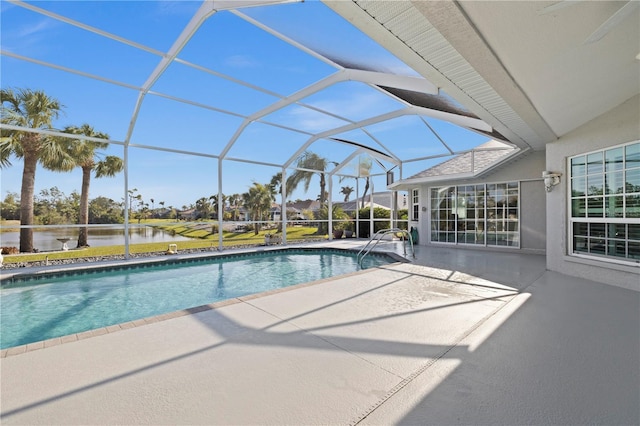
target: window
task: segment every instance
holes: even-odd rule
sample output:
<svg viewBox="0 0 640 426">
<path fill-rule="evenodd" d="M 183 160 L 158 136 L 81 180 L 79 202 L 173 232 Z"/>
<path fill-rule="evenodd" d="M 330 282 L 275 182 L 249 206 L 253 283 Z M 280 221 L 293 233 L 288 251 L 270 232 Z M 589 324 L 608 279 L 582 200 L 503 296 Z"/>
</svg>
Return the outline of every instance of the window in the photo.
<svg viewBox="0 0 640 426">
<path fill-rule="evenodd" d="M 571 223 L 569 228 L 571 247 L 570 253 L 574 255 L 603 258 L 620 262 L 640 263 L 640 141 L 573 157 L 569 159 L 571 197 L 570 216 Z"/>
<path fill-rule="evenodd" d="M 431 188 L 431 241 L 445 243 L 519 247 L 519 185 L 516 181 L 507 183 L 466 185 L 435 188 Z"/>
<path fill-rule="evenodd" d="M 413 189 L 411 193 L 412 210 L 411 211 L 411 220 L 414 221 L 418 221 L 419 219 L 419 208 L 420 210 L 419 201 L 419 190 L 417 189 Z"/>
</svg>

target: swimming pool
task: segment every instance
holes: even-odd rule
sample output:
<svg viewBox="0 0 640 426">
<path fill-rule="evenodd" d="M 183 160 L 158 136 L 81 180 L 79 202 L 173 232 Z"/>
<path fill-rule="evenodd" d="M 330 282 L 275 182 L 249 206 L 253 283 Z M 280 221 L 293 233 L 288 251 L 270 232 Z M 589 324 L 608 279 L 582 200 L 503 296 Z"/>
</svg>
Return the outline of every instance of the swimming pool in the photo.
<svg viewBox="0 0 640 426">
<path fill-rule="evenodd" d="M 278 250 L 211 257 L 99 270 L 71 272 L 49 276 L 18 279 L 3 285 L 0 291 L 0 349 L 16 346 L 123 323 L 175 311 L 194 307 L 352 272 L 360 269 L 355 253 L 343 250 L 311 249 L 283 249 Z M 366 256 L 363 269 L 395 261 L 387 256 Z"/>
</svg>

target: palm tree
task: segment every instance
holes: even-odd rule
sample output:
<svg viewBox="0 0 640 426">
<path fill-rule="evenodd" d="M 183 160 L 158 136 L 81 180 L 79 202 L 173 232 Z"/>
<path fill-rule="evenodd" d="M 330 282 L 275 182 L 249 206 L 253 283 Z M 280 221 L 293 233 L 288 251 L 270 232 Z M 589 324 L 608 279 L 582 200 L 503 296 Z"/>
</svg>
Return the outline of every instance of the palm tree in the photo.
<svg viewBox="0 0 640 426">
<path fill-rule="evenodd" d="M 345 203 L 348 202 L 350 195 L 354 190 L 354 188 L 349 186 L 342 186 L 341 189 L 340 193 L 344 194 L 345 197 L 344 200 Z"/>
<path fill-rule="evenodd" d="M 209 215 L 211 211 L 211 205 L 208 198 L 204 197 L 202 197 L 196 201 L 196 205 L 195 208 L 198 213 L 199 217 L 199 218 L 203 218 L 205 219 L 209 218 Z"/>
<path fill-rule="evenodd" d="M 238 204 L 241 202 L 242 198 L 240 194 L 235 193 L 229 196 L 228 199 L 230 207 L 234 209 L 234 213 L 233 218 L 234 221 L 238 220 Z"/>
<path fill-rule="evenodd" d="M 272 189 L 269 185 L 265 185 L 255 182 L 254 182 L 253 186 L 249 188 L 249 191 L 242 196 L 245 208 L 250 212 L 253 221 L 257 221 L 262 220 L 265 215 L 268 216 L 273 201 L 274 201 Z M 257 235 L 260 229 L 260 223 L 255 223 L 254 230 L 255 234 Z"/>
<path fill-rule="evenodd" d="M 216 219 L 219 219 L 218 210 L 218 196 L 217 194 L 209 197 L 209 200 L 211 200 L 212 209 L 214 213 Z M 223 218 L 224 216 L 224 206 L 226 203 L 228 197 L 223 194 L 222 193 L 221 201 L 222 199 L 223 211 Z"/>
<path fill-rule="evenodd" d="M 278 194 L 281 193 L 282 187 L 282 172 L 280 172 L 272 176 L 269 186 L 270 185 L 274 194 Z"/>
<path fill-rule="evenodd" d="M 34 217 L 34 192 L 36 169 L 39 162 L 44 168 L 55 171 L 71 171 L 75 165 L 72 159 L 66 154 L 60 141 L 53 137 L 47 135 L 32 132 L 2 129 L 0 141 L 0 167 L 11 166 L 10 160 L 11 155 L 22 159 L 24 164 L 22 177 L 20 207 L 20 222 L 21 226 L 33 225 Z M 0 89 L 0 96 L 1 106 L 0 115 L 2 123 L 33 129 L 52 129 L 52 121 L 58 118 L 63 107 L 58 100 L 48 96 L 42 91 L 27 89 Z M 20 252 L 33 252 L 33 228 L 20 228 Z"/>
<path fill-rule="evenodd" d="M 276 201 L 276 195 L 281 194 L 282 192 L 282 171 L 272 176 L 271 180 L 268 186 L 270 188 L 272 195 L 272 199 Z M 286 213 L 286 196 L 282 203 L 281 210 L 281 219 L 278 224 L 277 231 L 282 233 L 283 225 L 282 219 Z"/>
<path fill-rule="evenodd" d="M 319 200 L 322 205 L 327 201 L 327 193 L 325 189 L 326 185 L 325 172 L 329 164 L 338 164 L 334 162 L 331 162 L 315 153 L 307 151 L 298 159 L 297 166 L 300 169 L 318 170 L 320 177 L 320 193 Z M 295 170 L 287 179 L 287 195 L 293 192 L 301 182 L 304 182 L 305 191 L 308 191 L 311 180 L 315 173 L 308 170 Z"/>
<path fill-rule="evenodd" d="M 79 223 L 81 225 L 87 225 L 89 220 L 89 193 L 91 177 L 93 171 L 96 178 L 107 177 L 112 177 L 123 170 L 124 167 L 122 159 L 116 156 L 105 156 L 97 150 L 104 150 L 110 145 L 106 142 L 101 142 L 82 140 L 68 138 L 63 140 L 68 144 L 67 148 L 69 153 L 76 163 L 76 165 L 82 169 L 82 184 L 81 189 Z M 84 124 L 79 127 L 73 126 L 69 126 L 64 129 L 65 133 L 103 139 L 109 139 L 109 135 L 105 133 L 97 132 L 89 124 Z M 77 243 L 77 247 L 84 247 L 88 246 L 88 227 L 80 227 Z"/>
</svg>

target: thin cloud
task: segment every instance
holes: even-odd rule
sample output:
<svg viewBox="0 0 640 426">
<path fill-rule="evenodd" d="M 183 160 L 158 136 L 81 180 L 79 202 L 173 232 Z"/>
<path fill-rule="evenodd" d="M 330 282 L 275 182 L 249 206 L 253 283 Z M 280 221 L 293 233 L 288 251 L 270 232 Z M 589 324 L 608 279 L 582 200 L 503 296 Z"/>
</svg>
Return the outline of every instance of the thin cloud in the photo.
<svg viewBox="0 0 640 426">
<path fill-rule="evenodd" d="M 225 59 L 225 64 L 232 67 L 237 68 L 255 68 L 259 66 L 259 63 L 253 60 L 249 57 L 245 55 L 234 55 Z"/>
<path fill-rule="evenodd" d="M 169 16 L 184 15 L 189 16 L 193 15 L 194 11 L 194 7 L 193 2 L 183 1 L 162 1 L 158 3 L 155 13 L 160 16 Z"/>
<path fill-rule="evenodd" d="M 23 49 L 36 45 L 42 45 L 41 41 L 43 40 L 52 29 L 58 26 L 57 22 L 47 19 L 42 19 L 33 24 L 23 25 L 7 33 L 3 33 L 2 38 L 3 38 L 2 43 L 5 48 L 11 50 L 13 47 Z"/>
<path fill-rule="evenodd" d="M 293 126 L 309 131 L 316 132 L 325 130 L 347 124 L 346 122 L 337 119 L 324 114 L 322 114 L 304 107 L 294 107 L 287 114 L 293 122 Z"/>
</svg>

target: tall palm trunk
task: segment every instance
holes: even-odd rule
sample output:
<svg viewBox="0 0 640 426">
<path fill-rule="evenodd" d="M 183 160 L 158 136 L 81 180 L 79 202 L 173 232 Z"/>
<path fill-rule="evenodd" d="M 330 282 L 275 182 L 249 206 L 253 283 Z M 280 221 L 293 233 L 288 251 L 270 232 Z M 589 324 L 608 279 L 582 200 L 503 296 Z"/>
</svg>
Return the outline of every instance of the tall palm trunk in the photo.
<svg viewBox="0 0 640 426">
<path fill-rule="evenodd" d="M 325 187 L 326 187 L 325 173 L 320 173 L 320 187 L 321 191 L 320 196 L 320 200 L 319 200 L 322 206 L 327 200 L 326 197 Z"/>
<path fill-rule="evenodd" d="M 29 147 L 30 143 L 25 141 L 23 146 L 24 152 L 24 165 L 22 179 L 20 206 L 20 225 L 33 225 L 34 217 L 34 188 L 36 169 L 38 160 L 37 151 Z M 20 228 L 20 252 L 25 252 L 30 253 L 34 251 L 33 242 L 33 228 Z"/>
<path fill-rule="evenodd" d="M 361 209 L 364 209 L 365 205 L 365 198 L 368 191 L 370 182 L 369 181 L 369 177 L 367 177 L 366 180 L 365 186 L 361 201 Z"/>
<path fill-rule="evenodd" d="M 79 223 L 82 225 L 88 225 L 89 194 L 90 183 L 92 168 L 92 166 L 82 166 L 82 182 L 79 211 Z M 77 248 L 88 246 L 88 227 L 81 227 L 79 230 L 79 234 L 77 244 Z"/>
</svg>

